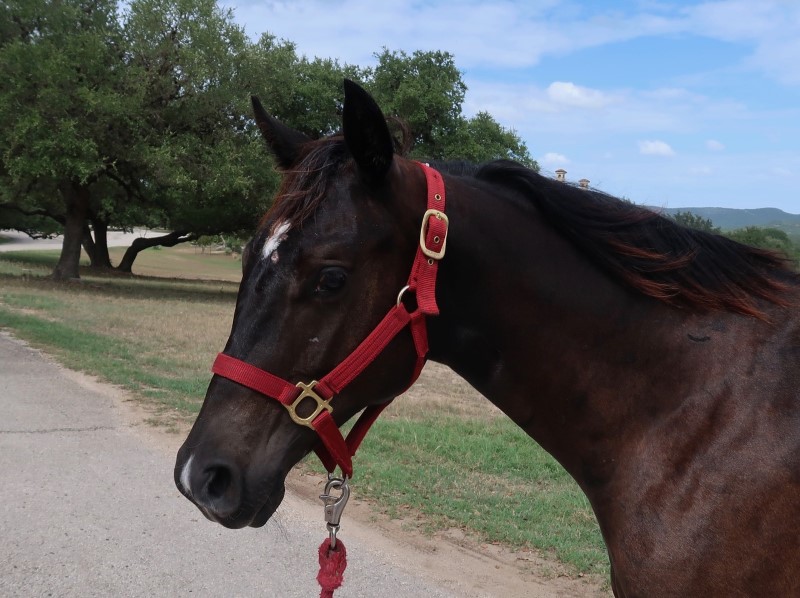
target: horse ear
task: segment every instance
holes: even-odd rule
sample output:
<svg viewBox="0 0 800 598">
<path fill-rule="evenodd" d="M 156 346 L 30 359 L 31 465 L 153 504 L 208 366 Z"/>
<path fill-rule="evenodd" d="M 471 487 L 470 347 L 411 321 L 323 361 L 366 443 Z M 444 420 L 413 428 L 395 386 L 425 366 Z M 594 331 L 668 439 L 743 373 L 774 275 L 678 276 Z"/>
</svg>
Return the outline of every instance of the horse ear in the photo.
<svg viewBox="0 0 800 598">
<path fill-rule="evenodd" d="M 361 87 L 352 81 L 345 79 L 344 83 L 345 95 L 343 111 L 343 131 L 345 142 L 364 176 L 371 182 L 380 182 L 386 175 L 392 163 L 394 151 L 394 144 L 384 116 L 374 99 Z"/>
<path fill-rule="evenodd" d="M 311 140 L 305 135 L 289 127 L 267 114 L 257 96 L 251 96 L 251 100 L 257 125 L 271 150 L 280 168 L 287 169 L 298 161 L 301 146 Z"/>
</svg>

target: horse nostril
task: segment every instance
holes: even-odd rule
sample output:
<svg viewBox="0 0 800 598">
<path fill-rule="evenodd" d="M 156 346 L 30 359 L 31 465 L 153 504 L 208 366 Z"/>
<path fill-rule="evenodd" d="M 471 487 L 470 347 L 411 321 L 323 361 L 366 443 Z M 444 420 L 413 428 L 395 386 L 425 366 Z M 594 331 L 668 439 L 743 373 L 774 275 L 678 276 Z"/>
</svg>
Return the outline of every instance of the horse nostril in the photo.
<svg viewBox="0 0 800 598">
<path fill-rule="evenodd" d="M 191 456 L 186 463 L 176 469 L 175 476 L 179 489 L 211 519 L 217 521 L 226 520 L 238 513 L 242 506 L 244 483 L 244 479 L 241 471 L 234 462 L 214 458 L 209 462 L 204 460 L 200 462 L 201 457 Z"/>
<path fill-rule="evenodd" d="M 233 476 L 231 470 L 227 467 L 223 465 L 211 466 L 205 470 L 206 480 L 205 484 L 206 496 L 211 499 L 220 499 L 226 494 L 231 485 Z"/>
</svg>

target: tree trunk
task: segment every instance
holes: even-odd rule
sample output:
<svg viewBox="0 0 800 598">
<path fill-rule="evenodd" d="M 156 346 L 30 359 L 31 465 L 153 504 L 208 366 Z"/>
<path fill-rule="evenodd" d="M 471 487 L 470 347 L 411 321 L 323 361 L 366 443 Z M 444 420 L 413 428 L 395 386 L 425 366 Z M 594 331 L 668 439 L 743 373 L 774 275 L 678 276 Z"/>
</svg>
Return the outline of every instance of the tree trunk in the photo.
<svg viewBox="0 0 800 598">
<path fill-rule="evenodd" d="M 184 231 L 175 231 L 159 237 L 148 238 L 140 237 L 134 240 L 131 245 L 126 251 L 117 269 L 122 272 L 131 273 L 133 264 L 139 253 L 145 249 L 156 246 L 172 247 L 180 243 L 191 241 L 197 239 L 199 235 Z"/>
<path fill-rule="evenodd" d="M 101 219 L 90 217 L 91 222 L 94 233 L 94 238 L 88 226 L 85 227 L 83 239 L 83 246 L 90 260 L 90 267 L 100 269 L 109 269 L 112 267 L 108 250 L 107 237 L 107 223 Z"/>
<path fill-rule="evenodd" d="M 94 259 L 95 245 L 91 230 L 87 222 L 84 226 L 82 241 L 82 245 L 83 249 L 90 258 L 90 266 L 92 266 Z"/>
<path fill-rule="evenodd" d="M 52 277 L 57 280 L 79 279 L 79 266 L 83 234 L 89 207 L 89 187 L 76 182 L 72 182 L 61 187 L 61 191 L 64 196 L 66 205 L 66 211 L 64 227 L 64 238 L 60 258 L 53 272 Z"/>
<path fill-rule="evenodd" d="M 95 260 L 97 261 L 98 267 L 110 269 L 112 266 L 109 253 L 107 231 L 108 233 L 108 222 L 98 219 L 92 219 L 92 227 L 94 232 L 95 248 Z"/>
</svg>

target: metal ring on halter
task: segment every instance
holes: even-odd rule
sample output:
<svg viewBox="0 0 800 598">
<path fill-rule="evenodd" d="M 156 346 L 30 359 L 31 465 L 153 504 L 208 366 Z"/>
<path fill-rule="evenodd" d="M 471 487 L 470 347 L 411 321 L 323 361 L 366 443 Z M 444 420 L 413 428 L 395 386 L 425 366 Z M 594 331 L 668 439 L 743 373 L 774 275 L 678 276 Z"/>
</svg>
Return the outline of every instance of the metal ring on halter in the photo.
<svg viewBox="0 0 800 598">
<path fill-rule="evenodd" d="M 399 307 L 402 301 L 403 296 L 407 290 L 411 289 L 409 285 L 407 285 L 402 288 L 398 294 L 397 299 L 397 304 L 396 302 L 397 307 Z"/>
</svg>

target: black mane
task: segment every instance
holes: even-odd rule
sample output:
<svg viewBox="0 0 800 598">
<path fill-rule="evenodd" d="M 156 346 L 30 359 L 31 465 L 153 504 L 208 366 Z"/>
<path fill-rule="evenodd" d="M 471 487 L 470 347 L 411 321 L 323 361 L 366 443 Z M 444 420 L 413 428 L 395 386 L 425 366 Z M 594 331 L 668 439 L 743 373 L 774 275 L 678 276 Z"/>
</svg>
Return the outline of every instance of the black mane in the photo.
<svg viewBox="0 0 800 598">
<path fill-rule="evenodd" d="M 780 305 L 789 305 L 784 293 L 798 277 L 785 257 L 775 252 L 744 245 L 722 236 L 685 227 L 654 211 L 595 191 L 583 189 L 543 176 L 514 162 L 501 160 L 482 165 L 474 173 L 475 178 L 515 191 L 534 203 L 549 223 L 576 246 L 591 260 L 610 274 L 647 295 L 673 305 L 709 310 L 726 310 L 763 318 L 763 313 L 756 303 L 758 298 Z"/>
<path fill-rule="evenodd" d="M 788 305 L 785 291 L 799 280 L 787 259 L 778 253 L 744 245 L 722 236 L 688 228 L 654 211 L 596 191 L 579 188 L 541 175 L 512 161 L 499 160 L 480 165 L 462 161 L 450 162 L 431 161 L 431 166 L 450 175 L 471 177 L 510 191 L 534 203 L 548 223 L 580 249 L 591 261 L 617 279 L 644 294 L 673 305 L 708 310 L 725 310 L 765 318 L 757 303 L 758 298 L 782 306 Z M 289 222 L 292 226 L 300 224 L 315 211 L 326 195 L 329 183 L 353 165 L 341 134 L 308 143 L 298 164 L 285 172 L 275 203 L 262 221 L 261 227 L 267 220 Z"/>
</svg>

